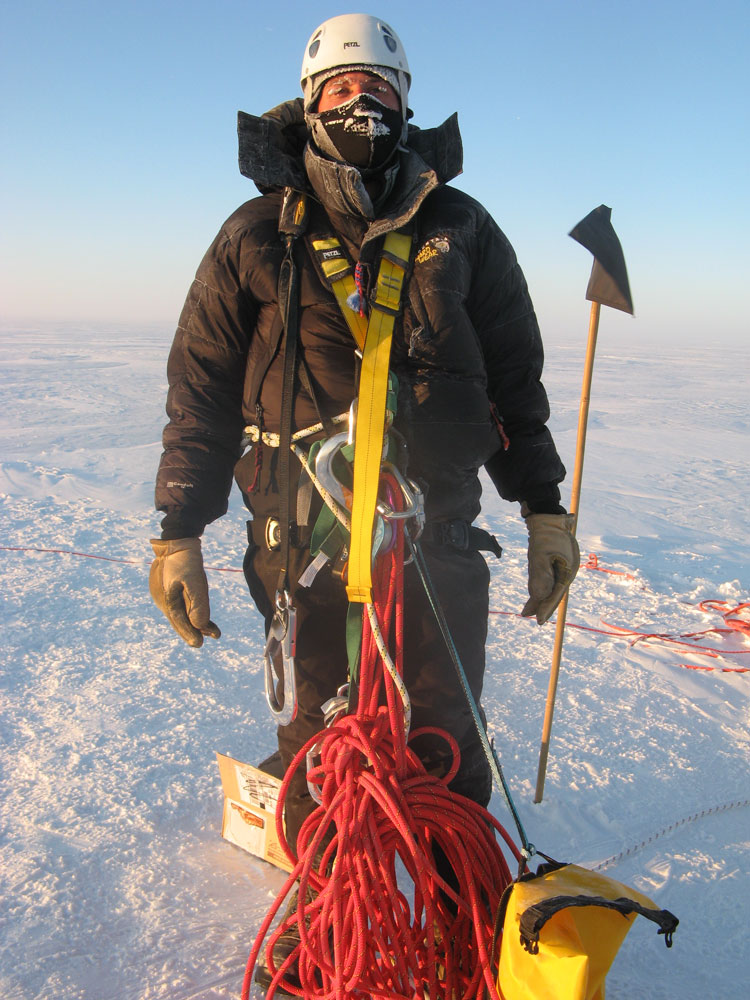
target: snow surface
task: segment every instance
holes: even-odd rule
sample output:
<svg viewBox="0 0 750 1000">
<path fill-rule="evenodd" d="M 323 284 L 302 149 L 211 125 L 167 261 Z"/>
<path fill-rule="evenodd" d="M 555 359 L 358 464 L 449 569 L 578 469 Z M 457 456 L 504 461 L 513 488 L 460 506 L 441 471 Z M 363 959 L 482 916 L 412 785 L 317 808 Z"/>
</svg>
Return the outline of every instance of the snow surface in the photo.
<svg viewBox="0 0 750 1000">
<path fill-rule="evenodd" d="M 197 652 L 180 643 L 152 605 L 147 592 L 148 541 L 159 523 L 151 510 L 153 474 L 159 457 L 170 330 L 63 326 L 49 330 L 6 328 L 0 336 L 3 414 L 0 422 L 3 586 L 0 950 L 0 998 L 76 1000 L 159 998 L 202 1000 L 237 997 L 254 932 L 283 879 L 282 874 L 220 839 L 221 793 L 215 750 L 254 763 L 274 749 L 274 734 L 262 693 L 260 626 L 240 574 L 245 518 L 237 495 L 226 518 L 207 529 L 205 553 L 209 570 L 214 616 L 224 635 Z M 661 642 L 631 644 L 629 638 L 568 628 L 543 804 L 532 804 L 554 629 L 513 617 L 524 601 L 524 529 L 516 510 L 487 491 L 482 523 L 500 537 L 506 553 L 492 568 L 492 598 L 485 710 L 530 839 L 555 858 L 605 866 L 607 873 L 646 892 L 682 920 L 669 953 L 649 922 L 636 921 L 608 979 L 608 1000 L 636 997 L 696 999 L 748 996 L 747 926 L 750 921 L 750 851 L 748 745 L 750 674 L 686 669 L 681 663 L 722 667 L 750 666 L 750 642 L 739 633 L 699 640 L 723 653 L 717 660 Z M 696 608 L 706 598 L 737 604 L 749 598 L 747 530 L 750 350 L 712 346 L 684 351 L 608 342 L 605 309 L 595 373 L 579 531 L 582 551 L 624 576 L 582 569 L 571 594 L 568 622 L 608 632 L 603 622 L 643 631 L 680 634 L 722 625 L 721 615 Z M 553 402 L 552 430 L 572 471 L 584 344 L 548 346 L 546 383 Z M 497 795 L 492 810 L 510 827 L 508 812 Z M 100 558 L 39 551 L 59 548 Z"/>
</svg>

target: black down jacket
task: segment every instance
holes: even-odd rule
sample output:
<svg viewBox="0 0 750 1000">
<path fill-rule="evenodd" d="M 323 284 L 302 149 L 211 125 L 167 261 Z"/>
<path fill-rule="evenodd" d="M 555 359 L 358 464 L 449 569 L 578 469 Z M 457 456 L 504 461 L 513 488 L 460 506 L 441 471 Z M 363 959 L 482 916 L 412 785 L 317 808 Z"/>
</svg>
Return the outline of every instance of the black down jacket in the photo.
<svg viewBox="0 0 750 1000">
<path fill-rule="evenodd" d="M 427 519 L 473 521 L 480 509 L 479 467 L 486 465 L 499 492 L 507 500 L 527 501 L 532 510 L 556 510 L 564 470 L 545 424 L 550 411 L 541 379 L 543 349 L 532 304 L 512 247 L 485 209 L 468 195 L 445 185 L 461 169 L 461 146 L 455 115 L 437 130 L 411 130 L 408 153 L 402 153 L 396 185 L 379 217 L 371 221 L 322 203 L 307 179 L 302 153 L 305 138 L 298 100 L 260 119 L 240 114 L 240 165 L 264 193 L 243 205 L 228 219 L 202 261 L 184 307 L 169 358 L 168 422 L 156 488 L 156 507 L 167 515 L 161 525 L 165 538 L 196 535 L 226 511 L 233 472 L 247 495 L 254 458 L 240 455 L 243 426 L 263 420 L 265 430 L 278 431 L 281 404 L 282 330 L 277 300 L 278 274 L 283 252 L 277 224 L 284 186 L 307 191 L 312 208 L 308 236 L 336 231 L 351 255 L 365 264 L 365 275 L 372 279 L 385 233 L 409 225 L 415 247 L 394 335 L 392 365 L 400 385 L 396 425 L 409 444 L 409 473 L 427 484 Z M 301 282 L 300 341 L 321 410 L 330 416 L 346 411 L 357 390 L 354 342 L 329 288 L 324 284 L 306 247 L 296 247 Z M 312 401 L 301 387 L 295 399 L 295 425 L 303 428 L 318 420 Z M 491 402 L 503 423 L 507 449 L 491 413 Z M 245 495 L 251 510 L 258 502 Z"/>
</svg>

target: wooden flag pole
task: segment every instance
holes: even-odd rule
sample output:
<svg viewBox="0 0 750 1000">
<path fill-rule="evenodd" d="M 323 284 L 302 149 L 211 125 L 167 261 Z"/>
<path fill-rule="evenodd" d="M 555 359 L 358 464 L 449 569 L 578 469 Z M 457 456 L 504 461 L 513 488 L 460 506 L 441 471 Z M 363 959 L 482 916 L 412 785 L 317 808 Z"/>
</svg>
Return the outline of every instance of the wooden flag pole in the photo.
<svg viewBox="0 0 750 1000">
<path fill-rule="evenodd" d="M 580 497 L 594 361 L 598 331 L 600 311 L 600 302 L 592 302 L 590 314 L 589 332 L 579 413 L 576 456 L 571 495 L 570 512 L 574 516 L 573 533 L 576 531 Z M 534 803 L 542 802 L 549 749 L 551 731 L 562 651 L 569 591 L 566 592 L 558 607 L 554 648 L 545 711 Z"/>
</svg>

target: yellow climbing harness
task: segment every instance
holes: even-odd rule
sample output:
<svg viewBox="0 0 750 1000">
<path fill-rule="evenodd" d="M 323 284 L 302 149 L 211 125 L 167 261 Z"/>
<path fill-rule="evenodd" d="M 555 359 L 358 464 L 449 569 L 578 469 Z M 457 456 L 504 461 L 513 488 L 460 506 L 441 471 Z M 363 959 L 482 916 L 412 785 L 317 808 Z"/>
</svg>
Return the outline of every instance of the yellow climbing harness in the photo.
<svg viewBox="0 0 750 1000">
<path fill-rule="evenodd" d="M 357 291 L 352 268 L 335 236 L 311 240 L 321 268 L 329 282 L 342 313 L 362 354 L 356 422 L 351 537 L 348 570 L 347 596 L 354 603 L 369 603 L 372 599 L 372 539 L 384 440 L 389 361 L 395 320 L 399 313 L 402 289 L 409 262 L 412 241 L 410 235 L 392 231 L 386 236 L 369 317 L 361 315 L 347 304 L 347 299 Z"/>
</svg>

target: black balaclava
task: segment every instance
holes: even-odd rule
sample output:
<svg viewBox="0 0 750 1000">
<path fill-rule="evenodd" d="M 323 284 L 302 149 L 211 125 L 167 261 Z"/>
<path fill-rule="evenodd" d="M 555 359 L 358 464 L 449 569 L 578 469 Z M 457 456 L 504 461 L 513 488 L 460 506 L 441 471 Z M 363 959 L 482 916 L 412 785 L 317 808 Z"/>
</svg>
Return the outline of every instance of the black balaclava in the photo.
<svg viewBox="0 0 750 1000">
<path fill-rule="evenodd" d="M 389 67 L 355 63 L 331 68 L 313 76 L 305 87 L 305 120 L 313 142 L 318 151 L 336 161 L 354 166 L 362 171 L 364 176 L 375 174 L 389 163 L 395 161 L 395 150 L 405 142 L 408 130 L 407 121 L 409 113 L 405 111 L 407 85 L 405 77 Z M 343 105 L 322 113 L 314 110 L 325 82 L 332 77 L 347 72 L 365 72 L 381 78 L 391 86 L 399 97 L 400 110 L 387 108 L 375 95 L 359 95 Z"/>
<path fill-rule="evenodd" d="M 401 137 L 403 117 L 400 109 L 391 109 L 372 94 L 358 94 L 344 105 L 316 114 L 317 121 L 313 133 L 316 142 L 324 152 L 359 168 L 364 171 L 377 170 L 383 167 L 392 157 Z"/>
</svg>

